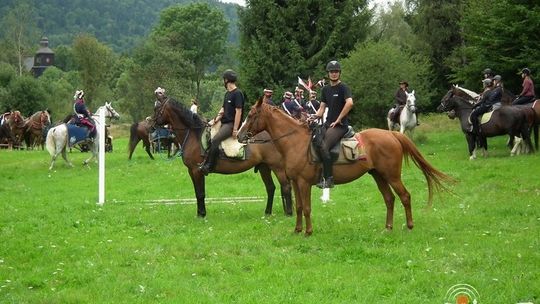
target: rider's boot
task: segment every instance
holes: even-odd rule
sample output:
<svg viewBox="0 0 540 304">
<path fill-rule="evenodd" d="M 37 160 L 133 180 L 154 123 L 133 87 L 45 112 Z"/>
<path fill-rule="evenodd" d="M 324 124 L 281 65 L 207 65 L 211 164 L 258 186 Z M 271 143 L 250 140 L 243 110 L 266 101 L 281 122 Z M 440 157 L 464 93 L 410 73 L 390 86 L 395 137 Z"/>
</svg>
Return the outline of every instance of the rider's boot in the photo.
<svg viewBox="0 0 540 304">
<path fill-rule="evenodd" d="M 216 163 L 218 154 L 220 149 L 211 147 L 208 152 L 208 153 L 207 157 L 205 161 L 199 168 L 200 171 L 206 176 L 211 172 L 213 172 L 215 168 Z"/>
<path fill-rule="evenodd" d="M 333 163 L 330 157 L 323 159 L 323 173 L 321 179 L 321 180 L 316 186 L 322 189 L 327 188 L 332 188 L 334 187 L 334 183 L 332 173 L 332 169 Z"/>
</svg>

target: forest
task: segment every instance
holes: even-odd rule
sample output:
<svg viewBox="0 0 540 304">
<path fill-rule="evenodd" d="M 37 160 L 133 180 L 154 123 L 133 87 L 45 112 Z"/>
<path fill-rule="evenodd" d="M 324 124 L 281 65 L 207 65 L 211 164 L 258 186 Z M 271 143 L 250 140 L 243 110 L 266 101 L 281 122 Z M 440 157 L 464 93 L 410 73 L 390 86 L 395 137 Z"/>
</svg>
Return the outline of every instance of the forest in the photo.
<svg viewBox="0 0 540 304">
<path fill-rule="evenodd" d="M 224 91 L 220 76 L 225 69 L 231 68 L 239 72 L 239 87 L 246 93 L 250 104 L 260 96 L 264 88 L 273 88 L 275 100 L 298 85 L 298 77 L 317 81 L 325 77 L 324 65 L 331 60 L 339 60 L 343 68 L 342 78 L 352 89 L 355 107 L 351 115 L 355 128 L 382 127 L 386 111 L 394 104 L 393 98 L 399 81 L 406 80 L 415 91 L 421 112 L 432 112 L 453 83 L 477 92 L 481 90 L 482 72 L 486 67 L 501 75 L 506 89 L 518 95 L 521 90 L 520 70 L 527 66 L 532 72 L 533 78 L 540 73 L 540 32 L 540 5 L 535 1 L 511 0 L 494 1 L 480 0 L 452 0 L 444 1 L 410 0 L 396 1 L 386 9 L 371 6 L 368 0 L 342 0 L 338 1 L 308 0 L 288 1 L 248 0 L 246 7 L 214 1 L 128 0 L 115 1 L 1 0 L 0 5 L 0 111 L 20 110 L 24 115 L 46 108 L 52 111 L 54 119 L 71 112 L 74 90 L 84 89 L 90 109 L 112 100 L 130 121 L 139 121 L 152 113 L 154 89 L 159 86 L 166 88 L 168 94 L 186 104 L 197 98 L 203 117 L 213 117 L 221 105 Z M 42 76 L 37 78 L 24 68 L 23 60 L 34 55 L 42 36 L 47 36 L 55 55 L 54 66 L 47 68 Z"/>
</svg>

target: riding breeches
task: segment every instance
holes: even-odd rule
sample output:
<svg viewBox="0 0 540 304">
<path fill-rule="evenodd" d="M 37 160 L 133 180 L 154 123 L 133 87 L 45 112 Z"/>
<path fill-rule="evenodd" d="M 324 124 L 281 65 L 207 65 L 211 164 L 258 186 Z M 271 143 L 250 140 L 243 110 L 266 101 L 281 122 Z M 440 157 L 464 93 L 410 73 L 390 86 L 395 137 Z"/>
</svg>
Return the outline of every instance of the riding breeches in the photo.
<svg viewBox="0 0 540 304">
<path fill-rule="evenodd" d="M 521 105 L 534 102 L 535 98 L 535 96 L 521 96 L 512 102 L 512 105 Z"/>
<path fill-rule="evenodd" d="M 232 135 L 233 127 L 233 122 L 223 124 L 219 130 L 216 134 L 211 140 L 211 144 L 210 148 L 208 152 L 208 156 L 207 161 L 211 169 L 213 169 L 216 163 L 219 151 L 219 147 L 222 141 L 228 138 Z"/>
<path fill-rule="evenodd" d="M 326 178 L 332 176 L 332 158 L 330 154 L 330 149 L 340 142 L 341 138 L 345 135 L 348 130 L 348 126 L 338 125 L 333 128 L 327 127 L 322 144 L 321 151 L 321 156 L 323 164 L 323 176 Z"/>
</svg>

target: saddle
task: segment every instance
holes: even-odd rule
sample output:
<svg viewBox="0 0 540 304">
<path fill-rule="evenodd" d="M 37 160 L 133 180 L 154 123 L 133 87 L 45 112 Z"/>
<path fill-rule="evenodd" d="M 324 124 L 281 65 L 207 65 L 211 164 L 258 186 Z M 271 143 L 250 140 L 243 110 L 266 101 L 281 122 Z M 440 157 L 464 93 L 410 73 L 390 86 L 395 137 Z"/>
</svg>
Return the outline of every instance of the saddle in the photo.
<svg viewBox="0 0 540 304">
<path fill-rule="evenodd" d="M 347 133 L 343 137 L 340 142 L 335 145 L 330 151 L 334 164 L 348 164 L 360 160 L 367 160 L 360 134 L 356 135 L 353 129 L 349 126 Z M 311 163 L 321 163 L 321 158 L 319 155 L 318 148 L 322 139 L 321 134 L 324 127 L 319 125 L 320 130 L 314 130 L 310 147 Z"/>
<path fill-rule="evenodd" d="M 246 143 L 241 143 L 235 139 L 232 136 L 222 141 L 219 148 L 220 150 L 220 158 L 230 158 L 240 160 L 244 160 L 247 158 Z M 219 121 L 211 126 L 207 126 L 204 131 L 201 140 L 202 156 L 208 150 L 211 144 L 211 139 L 219 130 L 221 126 L 221 122 Z"/>
</svg>

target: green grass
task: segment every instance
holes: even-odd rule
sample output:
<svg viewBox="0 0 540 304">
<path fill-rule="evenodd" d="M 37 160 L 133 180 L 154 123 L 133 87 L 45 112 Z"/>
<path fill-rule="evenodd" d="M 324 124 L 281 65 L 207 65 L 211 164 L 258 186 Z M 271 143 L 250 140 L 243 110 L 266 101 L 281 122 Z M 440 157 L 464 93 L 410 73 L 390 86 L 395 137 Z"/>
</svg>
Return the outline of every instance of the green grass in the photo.
<svg viewBox="0 0 540 304">
<path fill-rule="evenodd" d="M 0 303 L 380 303 L 444 303 L 446 291 L 455 284 L 468 283 L 480 292 L 480 303 L 540 302 L 540 178 L 540 155 L 510 157 L 503 137 L 490 140 L 490 157 L 469 161 L 465 141 L 456 123 L 440 115 L 425 117 L 416 133 L 420 135 L 419 148 L 433 165 L 457 179 L 458 183 L 450 186 L 452 193 L 436 194 L 432 210 L 426 209 L 427 189 L 422 173 L 414 166 L 404 168 L 403 179 L 412 196 L 415 227 L 411 232 L 406 229 L 403 209 L 397 200 L 393 232 L 384 232 L 385 206 L 373 180 L 368 175 L 350 184 L 337 186 L 332 192 L 332 201 L 325 205 L 319 201 L 320 189 L 313 188 L 313 215 L 314 234 L 309 238 L 293 233 L 295 219 L 283 215 L 280 201 L 275 198 L 274 215 L 264 216 L 264 203 L 207 204 L 207 219 L 197 218 L 195 205 L 147 204 L 145 200 L 195 197 L 186 169 L 180 161 L 150 160 L 139 145 L 131 162 L 127 161 L 126 137 L 116 135 L 115 152 L 107 155 L 106 205 L 97 207 L 97 164 L 87 168 L 79 166 L 88 154 L 74 152 L 69 155 L 76 167 L 70 169 L 59 159 L 53 172 L 48 172 L 49 155 L 44 151 L 0 151 Z M 252 172 L 236 175 L 211 175 L 207 181 L 207 197 L 264 196 L 264 187 L 259 177 Z"/>
</svg>

